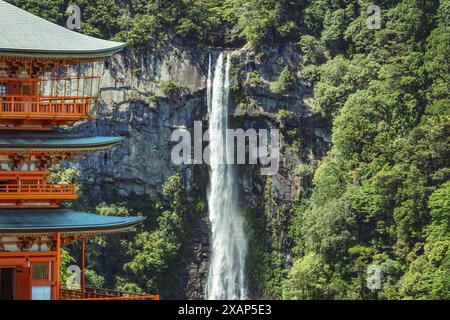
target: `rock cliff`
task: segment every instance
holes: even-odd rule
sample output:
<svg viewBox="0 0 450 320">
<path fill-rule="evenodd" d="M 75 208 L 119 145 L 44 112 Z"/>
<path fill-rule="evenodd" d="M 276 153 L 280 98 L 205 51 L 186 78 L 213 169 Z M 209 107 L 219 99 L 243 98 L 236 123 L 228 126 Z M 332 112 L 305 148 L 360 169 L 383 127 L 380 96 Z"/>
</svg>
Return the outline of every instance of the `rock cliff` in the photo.
<svg viewBox="0 0 450 320">
<path fill-rule="evenodd" d="M 124 142 L 113 150 L 103 154 L 90 155 L 80 162 L 82 183 L 89 186 L 88 198 L 95 202 L 107 197 L 111 190 L 123 201 L 132 195 L 152 200 L 160 200 L 163 182 L 177 171 L 181 171 L 185 190 L 194 197 L 206 197 L 207 165 L 174 165 L 169 157 L 174 143 L 170 141 L 172 130 L 178 128 L 192 129 L 194 120 L 206 119 L 206 82 L 208 63 L 208 50 L 171 46 L 160 52 L 138 52 L 126 51 L 107 62 L 96 66 L 101 74 L 101 98 L 96 107 L 96 120 L 78 124 L 73 130 L 88 135 L 117 135 L 126 137 Z M 285 258 L 283 263 L 288 263 L 292 244 L 289 232 L 292 206 L 308 188 L 308 175 L 294 174 L 296 166 L 302 165 L 314 168 L 327 150 L 330 139 L 330 127 L 326 121 L 310 111 L 308 106 L 312 100 L 312 84 L 302 78 L 298 69 L 302 58 L 296 48 L 291 46 L 269 48 L 258 54 L 246 46 L 240 49 L 232 51 L 231 126 L 244 129 L 279 128 L 281 135 L 281 155 L 279 172 L 273 176 L 261 176 L 257 165 L 241 165 L 238 170 L 241 189 L 241 206 L 247 213 L 252 234 L 262 233 L 264 239 L 259 248 L 270 254 L 276 251 Z M 209 233 L 206 215 L 200 222 L 192 240 L 193 259 L 184 270 L 180 270 L 180 279 L 184 284 L 186 297 L 193 299 L 202 299 L 207 270 Z M 273 90 L 286 66 L 295 77 L 287 90 Z M 261 285 L 252 285 L 252 279 L 256 276 L 249 273 L 249 279 L 252 295 L 257 298 L 267 295 Z M 251 222 L 257 220 L 261 222 L 258 226 Z M 213 57 L 217 56 L 217 51 L 213 50 Z"/>
</svg>

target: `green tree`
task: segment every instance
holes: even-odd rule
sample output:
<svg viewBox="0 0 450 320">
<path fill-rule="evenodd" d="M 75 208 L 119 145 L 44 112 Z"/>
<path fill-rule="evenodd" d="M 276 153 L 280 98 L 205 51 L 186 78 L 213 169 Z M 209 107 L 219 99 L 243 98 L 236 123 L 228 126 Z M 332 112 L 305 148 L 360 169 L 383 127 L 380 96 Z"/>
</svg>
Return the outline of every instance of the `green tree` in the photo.
<svg viewBox="0 0 450 320">
<path fill-rule="evenodd" d="M 184 260 L 189 254 L 187 243 L 199 216 L 203 213 L 204 207 L 203 203 L 197 203 L 195 206 L 187 201 L 180 174 L 176 174 L 168 179 L 163 188 L 163 194 L 168 204 L 167 209 L 163 211 L 157 221 L 159 225 L 154 232 L 144 231 L 138 234 L 129 248 L 129 254 L 132 260 L 125 265 L 125 270 L 130 272 L 135 283 L 149 292 L 160 292 L 164 294 L 179 286 L 175 275 L 178 271 Z"/>
<path fill-rule="evenodd" d="M 297 300 L 312 299 L 322 299 L 331 298 L 333 294 L 330 283 L 332 275 L 330 268 L 321 256 L 313 253 L 311 253 L 295 261 L 289 273 L 287 278 L 283 284 L 283 299 L 293 299 Z"/>
</svg>

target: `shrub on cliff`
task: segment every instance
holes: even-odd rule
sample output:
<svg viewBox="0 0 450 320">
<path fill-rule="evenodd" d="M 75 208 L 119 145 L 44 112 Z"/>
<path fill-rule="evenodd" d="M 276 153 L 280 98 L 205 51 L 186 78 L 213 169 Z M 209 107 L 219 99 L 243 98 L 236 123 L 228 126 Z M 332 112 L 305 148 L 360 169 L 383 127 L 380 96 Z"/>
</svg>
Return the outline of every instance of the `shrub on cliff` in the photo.
<svg viewBox="0 0 450 320">
<path fill-rule="evenodd" d="M 296 76 L 294 72 L 290 71 L 288 66 L 286 66 L 282 71 L 278 79 L 270 85 L 270 89 L 273 93 L 280 94 L 286 94 L 293 90 L 296 82 Z"/>
</svg>

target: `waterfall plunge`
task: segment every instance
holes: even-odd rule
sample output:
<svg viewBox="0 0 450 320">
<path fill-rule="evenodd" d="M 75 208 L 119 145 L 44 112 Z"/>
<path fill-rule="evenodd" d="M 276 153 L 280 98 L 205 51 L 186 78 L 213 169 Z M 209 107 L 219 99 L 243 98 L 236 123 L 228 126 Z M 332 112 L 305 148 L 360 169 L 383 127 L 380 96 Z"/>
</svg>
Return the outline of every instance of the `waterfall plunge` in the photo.
<svg viewBox="0 0 450 320">
<path fill-rule="evenodd" d="M 209 271 L 206 288 L 206 299 L 247 299 L 247 294 L 244 269 L 247 250 L 247 241 L 244 229 L 244 220 L 238 206 L 237 189 L 233 165 L 226 164 L 225 158 L 227 153 L 226 136 L 226 131 L 228 127 L 228 102 L 230 79 L 230 57 L 228 53 L 224 70 L 223 54 L 221 53 L 217 60 L 212 81 L 211 56 L 209 65 L 208 80 L 208 89 L 209 131 L 210 141 L 209 145 L 210 159 L 210 187 L 208 195 L 209 216 L 212 230 L 212 250 Z"/>
</svg>

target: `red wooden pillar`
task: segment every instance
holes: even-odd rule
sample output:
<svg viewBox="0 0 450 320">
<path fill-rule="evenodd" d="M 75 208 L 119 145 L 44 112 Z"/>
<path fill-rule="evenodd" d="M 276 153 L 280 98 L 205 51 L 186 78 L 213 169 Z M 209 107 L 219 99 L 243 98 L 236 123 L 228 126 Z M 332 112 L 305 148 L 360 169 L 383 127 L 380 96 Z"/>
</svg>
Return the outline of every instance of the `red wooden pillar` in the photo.
<svg viewBox="0 0 450 320">
<path fill-rule="evenodd" d="M 85 295 L 85 238 L 86 237 L 82 236 L 81 259 L 81 287 L 82 297 L 80 298 L 84 299 Z"/>
<path fill-rule="evenodd" d="M 56 235 L 56 276 L 55 274 L 56 286 L 55 299 L 58 300 L 60 299 L 60 290 L 61 286 L 60 281 L 60 275 L 59 277 L 60 271 L 60 264 L 61 260 L 60 256 L 61 254 L 60 250 L 61 244 L 61 237 L 59 232 L 57 232 Z"/>
</svg>

